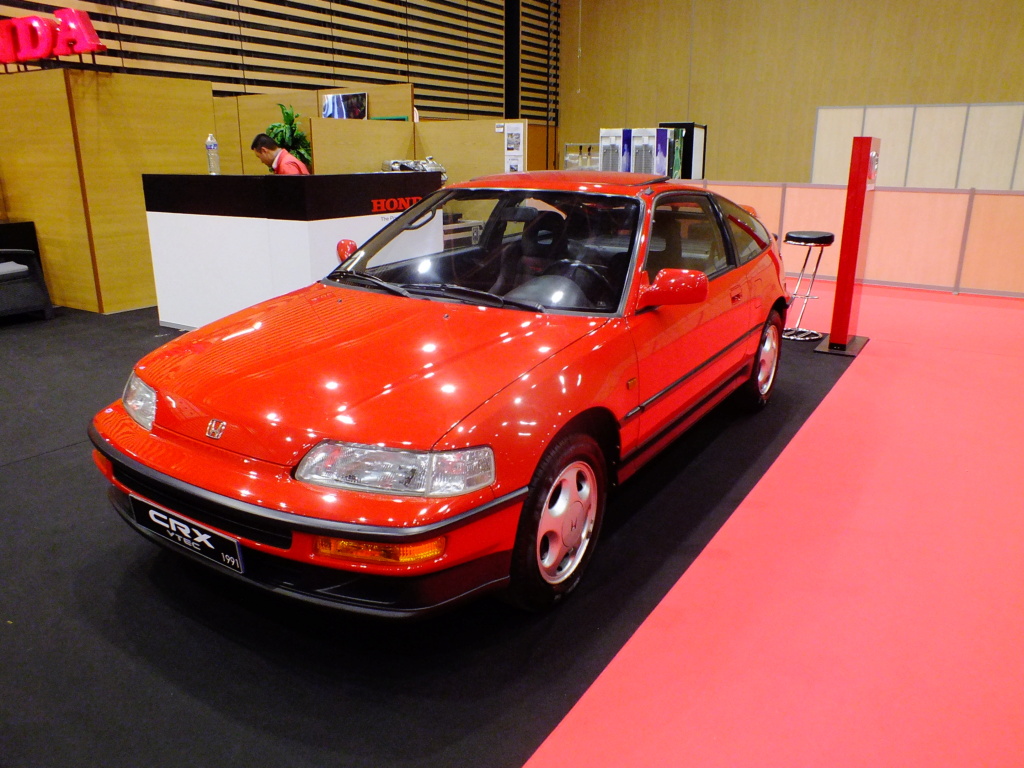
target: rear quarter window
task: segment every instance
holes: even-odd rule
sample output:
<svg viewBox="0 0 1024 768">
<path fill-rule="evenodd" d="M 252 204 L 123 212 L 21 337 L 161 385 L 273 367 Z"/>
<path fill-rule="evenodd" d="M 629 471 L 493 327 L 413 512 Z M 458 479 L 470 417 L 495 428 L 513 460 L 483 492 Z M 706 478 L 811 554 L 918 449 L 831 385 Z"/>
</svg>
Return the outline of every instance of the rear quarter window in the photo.
<svg viewBox="0 0 1024 768">
<path fill-rule="evenodd" d="M 771 237 L 763 225 L 754 217 L 746 211 L 727 200 L 719 198 L 719 202 L 727 223 L 736 253 L 737 260 L 740 265 L 745 264 L 768 248 L 771 242 Z"/>
</svg>

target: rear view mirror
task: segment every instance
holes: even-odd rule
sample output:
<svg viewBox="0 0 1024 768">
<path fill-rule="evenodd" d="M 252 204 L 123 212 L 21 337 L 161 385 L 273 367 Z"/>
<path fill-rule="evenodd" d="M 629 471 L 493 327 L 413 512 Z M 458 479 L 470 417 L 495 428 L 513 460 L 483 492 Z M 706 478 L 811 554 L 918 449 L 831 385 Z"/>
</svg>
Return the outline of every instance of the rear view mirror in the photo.
<svg viewBox="0 0 1024 768">
<path fill-rule="evenodd" d="M 351 256 L 359 248 L 355 241 L 347 239 L 343 239 L 337 242 L 337 252 L 339 263 L 343 262 Z"/>
<path fill-rule="evenodd" d="M 653 284 L 643 287 L 638 302 L 637 309 L 667 305 L 697 304 L 706 301 L 708 296 L 708 278 L 704 272 L 681 269 L 663 269 L 657 275 Z"/>
</svg>

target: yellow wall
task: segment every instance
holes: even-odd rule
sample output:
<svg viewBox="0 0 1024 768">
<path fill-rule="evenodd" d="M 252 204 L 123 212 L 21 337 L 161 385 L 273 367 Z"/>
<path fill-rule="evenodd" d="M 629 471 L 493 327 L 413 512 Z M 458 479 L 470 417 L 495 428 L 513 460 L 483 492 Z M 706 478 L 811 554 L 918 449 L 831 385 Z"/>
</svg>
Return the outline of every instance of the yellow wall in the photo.
<svg viewBox="0 0 1024 768">
<path fill-rule="evenodd" d="M 31 132 L 14 141 L 0 142 L 0 170 L 6 209 L 10 219 L 35 222 L 45 277 L 54 304 L 97 312 L 99 303 L 76 155 L 73 130 L 63 70 L 47 70 L 0 77 L 0 109 L 8 126 L 31 126 Z"/>
<path fill-rule="evenodd" d="M 383 162 L 387 160 L 415 158 L 414 123 L 403 121 L 355 120 L 316 117 L 312 119 L 312 131 L 311 136 L 317 174 L 373 173 L 381 171 Z"/>
<path fill-rule="evenodd" d="M 5 142 L 0 148 L 0 169 L 8 215 L 13 219 L 35 221 L 46 281 L 55 304 L 88 311 L 111 312 L 148 306 L 156 303 L 141 174 L 152 173 L 206 173 L 204 139 L 214 127 L 211 86 L 209 82 L 57 69 L 9 75 L 0 79 L 0 105 L 8 125 L 31 125 L 33 132 L 22 140 Z"/>
<path fill-rule="evenodd" d="M 74 111 L 78 147 L 92 236 L 95 270 L 99 286 L 101 312 L 113 312 L 154 305 L 156 301 L 142 183 L 142 174 L 206 173 L 205 138 L 214 129 L 212 89 L 208 82 L 72 70 L 66 70 Z"/>
<path fill-rule="evenodd" d="M 1017 0 L 945 0 L 850 3 L 824 0 L 562 0 L 561 142 L 596 142 L 600 127 L 648 127 L 660 121 L 688 120 L 708 124 L 707 178 L 727 180 L 806 182 L 810 179 L 816 112 L 819 106 L 1024 102 L 1024 4 Z"/>
<path fill-rule="evenodd" d="M 424 121 L 416 124 L 416 146 L 417 156 L 422 159 L 431 156 L 446 169 L 449 183 L 459 182 L 481 176 L 504 172 L 505 134 L 495 130 L 503 121 L 480 119 L 478 120 Z"/>
</svg>

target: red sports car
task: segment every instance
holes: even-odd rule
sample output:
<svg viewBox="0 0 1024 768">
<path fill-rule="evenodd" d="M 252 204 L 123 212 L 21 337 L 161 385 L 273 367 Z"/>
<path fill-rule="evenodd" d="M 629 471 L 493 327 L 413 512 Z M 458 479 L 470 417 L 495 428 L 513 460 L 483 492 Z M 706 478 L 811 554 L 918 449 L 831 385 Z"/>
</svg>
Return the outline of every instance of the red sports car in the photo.
<svg viewBox="0 0 1024 768">
<path fill-rule="evenodd" d="M 750 211 L 706 190 L 650 175 L 545 171 L 490 177 L 441 189 L 398 217 L 362 246 L 340 242 L 341 266 L 319 282 L 185 334 L 143 358 L 131 374 L 121 399 L 97 414 L 90 428 L 96 462 L 110 482 L 113 505 L 131 526 L 155 542 L 264 588 L 314 602 L 375 614 L 412 616 L 491 590 L 503 590 L 512 601 L 534 610 L 556 603 L 576 586 L 597 543 L 608 493 L 731 392 L 752 408 L 763 406 L 773 393 L 787 299 L 776 240 Z"/>
</svg>

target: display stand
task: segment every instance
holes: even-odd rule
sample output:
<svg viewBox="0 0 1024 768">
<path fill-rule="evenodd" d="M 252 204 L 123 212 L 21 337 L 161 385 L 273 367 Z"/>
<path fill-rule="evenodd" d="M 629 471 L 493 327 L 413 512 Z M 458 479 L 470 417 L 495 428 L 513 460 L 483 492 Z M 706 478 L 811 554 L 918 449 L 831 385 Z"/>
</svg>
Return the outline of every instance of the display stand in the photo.
<svg viewBox="0 0 1024 768">
<path fill-rule="evenodd" d="M 337 242 L 345 238 L 361 244 L 393 218 L 441 186 L 441 172 L 386 172 L 361 174 L 288 176 L 143 175 L 143 182 L 160 325 L 182 329 L 195 328 L 256 303 L 316 282 L 338 265 Z"/>
<path fill-rule="evenodd" d="M 867 247 L 879 157 L 880 139 L 871 137 L 854 137 L 853 144 L 836 288 L 830 333 L 815 350 L 821 352 L 855 357 L 867 342 L 867 338 L 855 335 L 859 309 L 860 288 L 857 281 Z"/>
<path fill-rule="evenodd" d="M 803 301 L 794 327 L 785 328 L 782 335 L 784 339 L 803 341 L 817 341 L 823 338 L 823 333 L 802 328 L 801 323 L 809 299 L 816 299 L 812 292 L 824 249 L 832 244 L 835 238 L 833 233 L 821 231 L 793 231 L 787 233 L 784 242 L 790 244 L 806 246 L 807 250 L 792 296 L 793 304 L 798 300 Z M 819 250 L 810 277 L 809 282 L 804 293 L 800 293 L 801 285 L 806 275 L 808 265 L 815 247 Z"/>
</svg>

